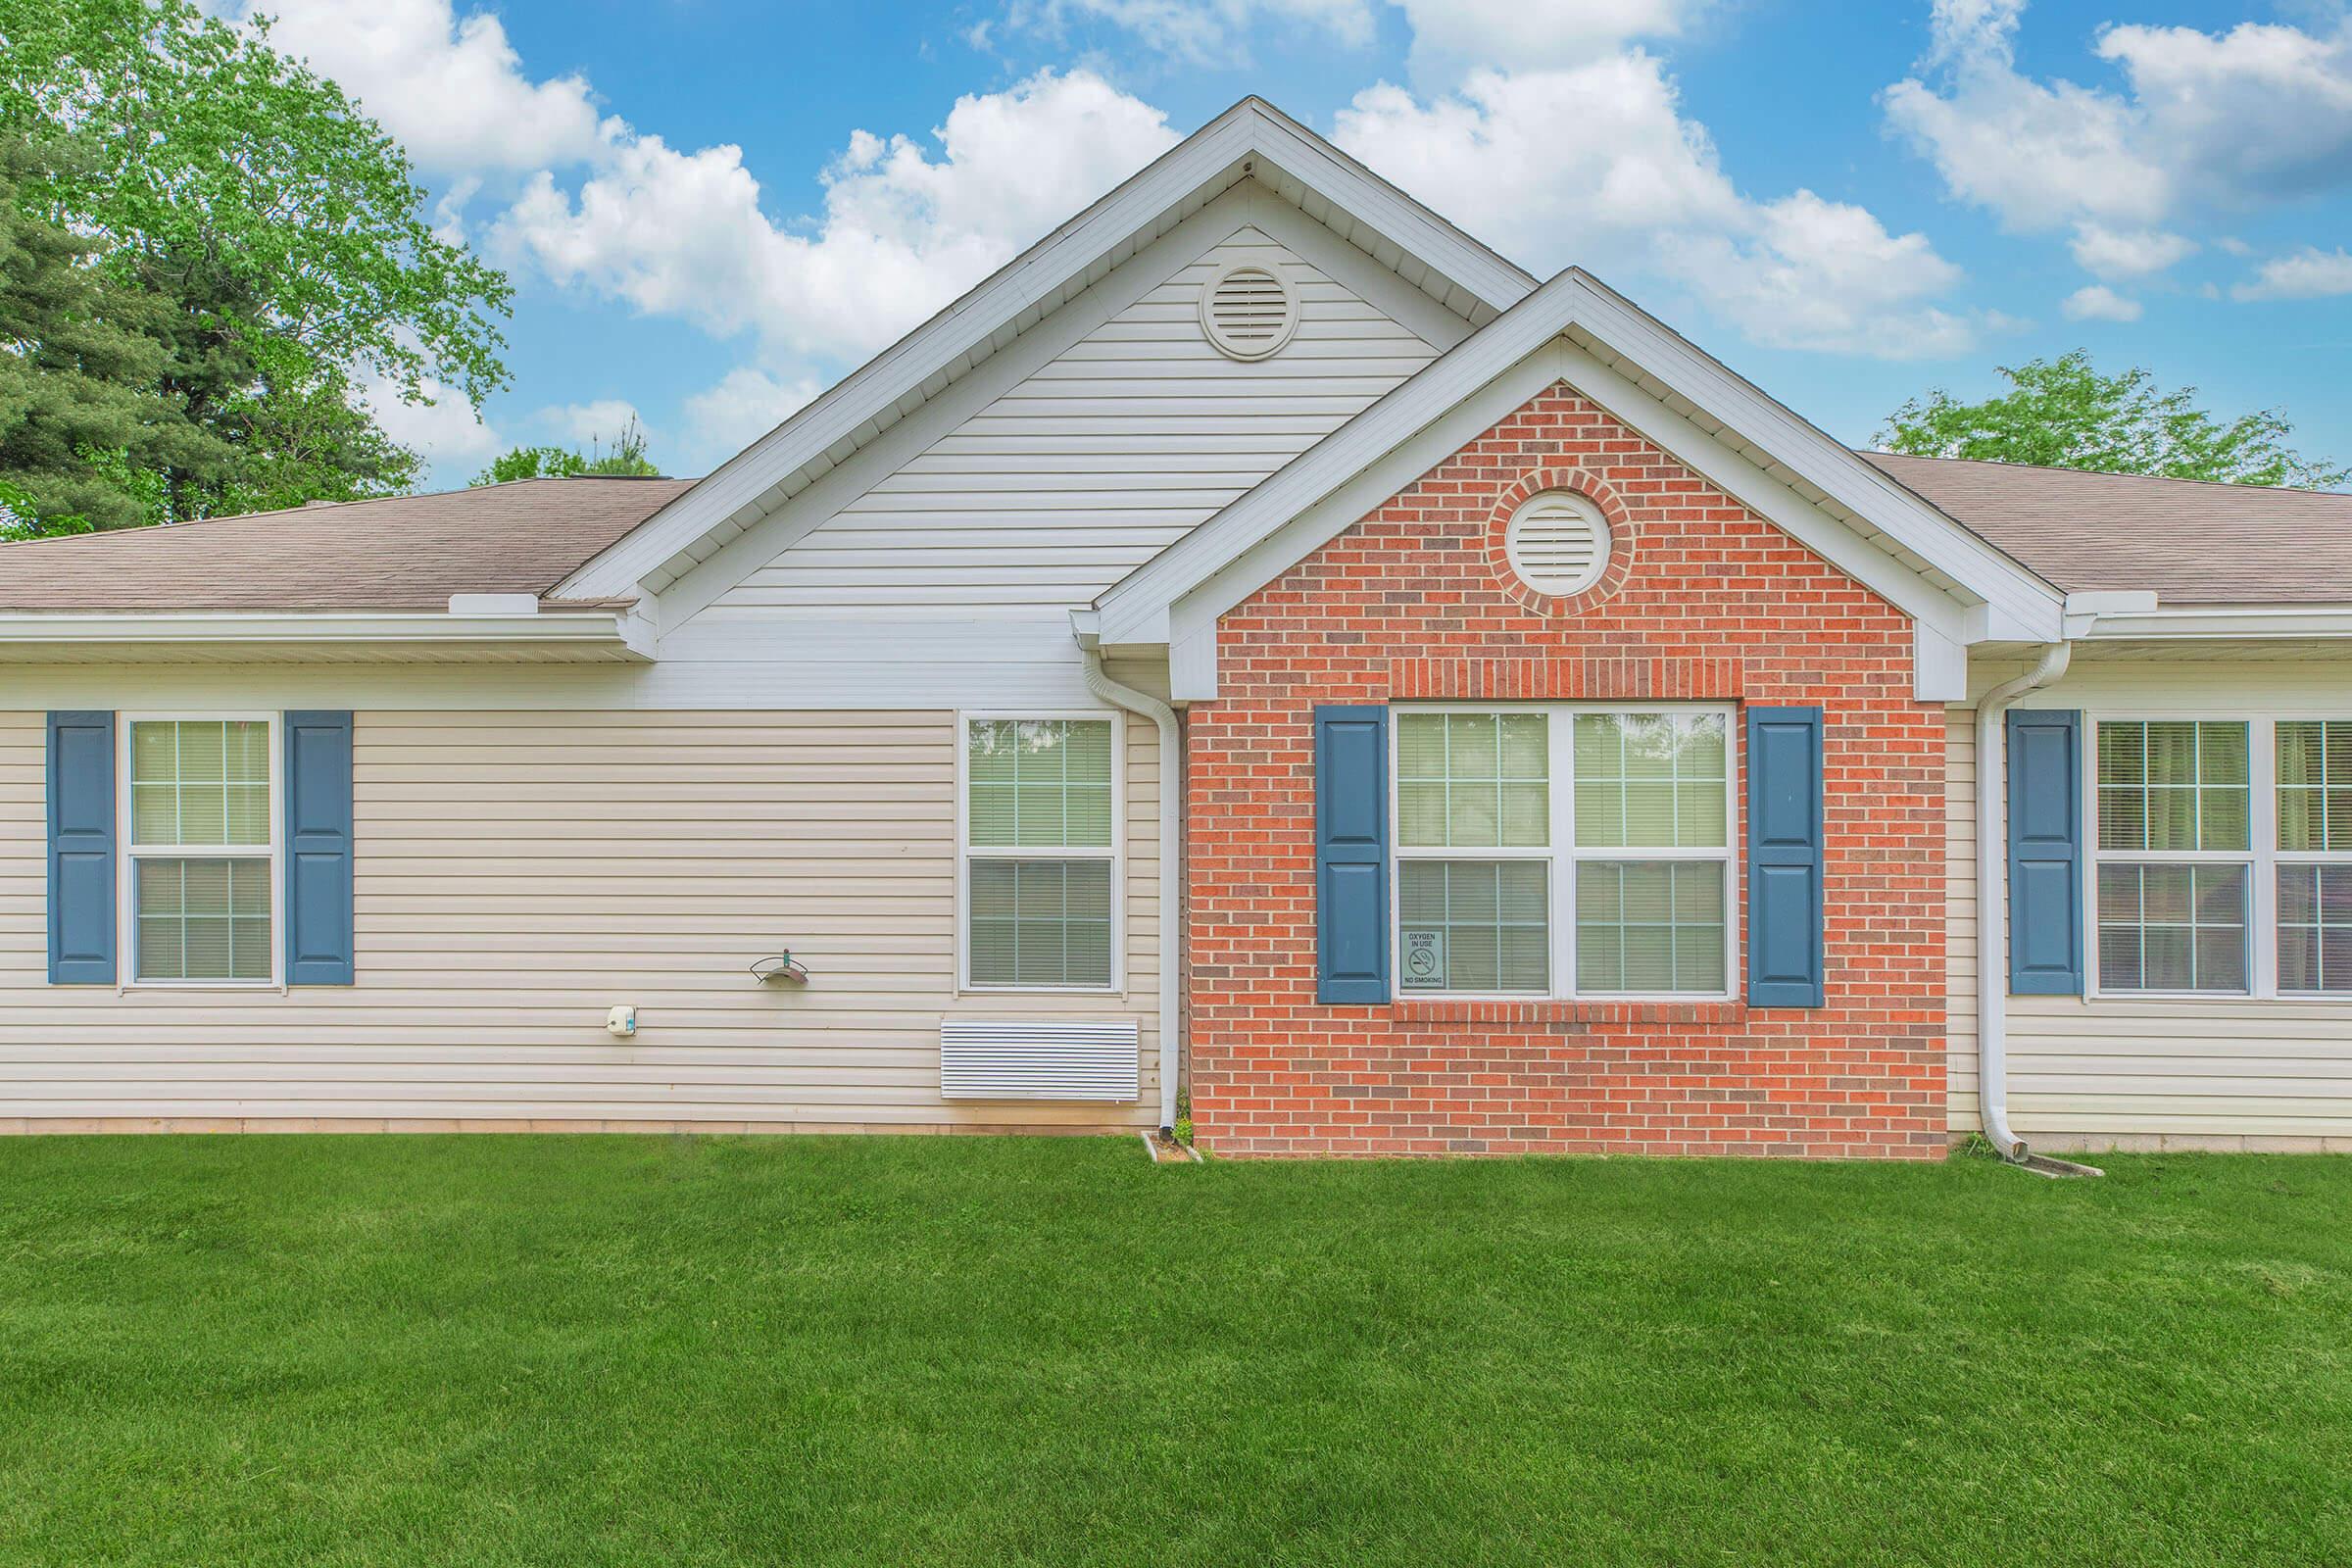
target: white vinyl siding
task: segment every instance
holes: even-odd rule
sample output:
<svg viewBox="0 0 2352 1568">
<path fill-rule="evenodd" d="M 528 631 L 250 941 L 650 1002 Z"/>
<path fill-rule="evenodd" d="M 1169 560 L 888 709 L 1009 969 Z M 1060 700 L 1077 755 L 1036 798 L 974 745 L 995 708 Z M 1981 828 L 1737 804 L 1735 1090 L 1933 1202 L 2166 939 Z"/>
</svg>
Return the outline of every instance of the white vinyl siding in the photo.
<svg viewBox="0 0 2352 1568">
<path fill-rule="evenodd" d="M 715 602 L 722 612 L 782 606 L 868 612 L 929 603 L 1011 613 L 1086 603 L 1428 363 L 1437 352 L 1419 336 L 1255 227 L 1248 225 L 1186 266 L 854 501 Z M 1259 362 L 1236 362 L 1207 341 L 1200 319 L 1200 290 L 1226 268 L 1244 264 L 1279 270 L 1300 298 L 1298 328 L 1279 353 Z"/>
<path fill-rule="evenodd" d="M 2028 1143 L 2047 1150 L 2150 1147 L 2166 1143 L 2224 1148 L 2352 1148 L 2352 994 L 2256 996 L 2007 997 L 2011 1122 Z M 2318 662 L 2139 662 L 2085 664 L 2034 701 L 2040 706 L 2145 714 L 2275 713 L 2279 723 L 2342 713 L 2352 666 Z M 1972 714 L 1955 708 L 1948 728 L 1947 953 L 1949 967 L 1947 1082 L 1952 1128 L 1963 1132 L 1978 1128 L 1976 1019 L 1975 766 Z M 2004 677 L 2001 671 L 1979 673 L 1980 687 Z M 2281 851 L 2282 862 L 2315 858 Z"/>
<path fill-rule="evenodd" d="M 0 1128 L 176 1120 L 181 1124 L 507 1127 L 657 1122 L 730 1127 L 1093 1127 L 1149 1123 L 1155 1107 L 1158 757 L 1153 725 L 1124 725 L 1122 994 L 960 996 L 956 988 L 956 719 L 953 711 L 359 711 L 355 727 L 357 984 L 264 993 L 47 986 L 44 974 L 43 717 L 38 711 L 0 714 Z M 1144 1098 L 1136 1105 L 948 1102 L 940 1095 L 940 1025 L 946 1018 L 1133 1019 L 1142 1029 Z M 788 947 L 811 971 L 807 988 L 758 984 L 748 965 Z M 606 1008 L 624 1002 L 639 1008 L 640 1033 L 624 1043 L 604 1033 Z"/>
</svg>

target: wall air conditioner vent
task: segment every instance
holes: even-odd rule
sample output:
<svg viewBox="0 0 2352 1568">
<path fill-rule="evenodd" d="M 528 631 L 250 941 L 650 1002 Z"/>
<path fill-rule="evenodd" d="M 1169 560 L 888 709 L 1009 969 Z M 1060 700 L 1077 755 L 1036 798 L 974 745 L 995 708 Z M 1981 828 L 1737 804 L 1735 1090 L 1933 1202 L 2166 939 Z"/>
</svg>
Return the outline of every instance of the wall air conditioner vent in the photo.
<svg viewBox="0 0 2352 1568">
<path fill-rule="evenodd" d="M 1139 1026 L 1136 1021 L 949 1019 L 941 1024 L 941 1093 L 950 1100 L 1018 1100 L 1134 1102 L 1141 1094 Z"/>
</svg>

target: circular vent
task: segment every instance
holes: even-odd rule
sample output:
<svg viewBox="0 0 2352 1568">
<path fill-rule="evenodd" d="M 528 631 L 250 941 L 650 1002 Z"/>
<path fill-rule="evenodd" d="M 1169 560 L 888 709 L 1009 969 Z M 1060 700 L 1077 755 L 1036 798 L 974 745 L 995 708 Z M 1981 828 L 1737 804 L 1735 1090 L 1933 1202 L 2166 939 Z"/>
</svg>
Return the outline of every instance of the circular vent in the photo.
<svg viewBox="0 0 2352 1568">
<path fill-rule="evenodd" d="M 1201 294 L 1200 315 L 1205 335 L 1217 349 L 1233 359 L 1250 361 L 1268 358 L 1286 345 L 1298 325 L 1298 304 L 1295 288 L 1275 270 L 1254 264 L 1228 268 L 1212 278 Z"/>
<path fill-rule="evenodd" d="M 1510 518 L 1506 536 L 1506 559 L 1519 577 L 1539 593 L 1555 597 L 1577 594 L 1598 581 L 1608 563 L 1610 532 L 1597 507 L 1585 496 L 1556 491 L 1540 494 L 1523 503 Z"/>
</svg>

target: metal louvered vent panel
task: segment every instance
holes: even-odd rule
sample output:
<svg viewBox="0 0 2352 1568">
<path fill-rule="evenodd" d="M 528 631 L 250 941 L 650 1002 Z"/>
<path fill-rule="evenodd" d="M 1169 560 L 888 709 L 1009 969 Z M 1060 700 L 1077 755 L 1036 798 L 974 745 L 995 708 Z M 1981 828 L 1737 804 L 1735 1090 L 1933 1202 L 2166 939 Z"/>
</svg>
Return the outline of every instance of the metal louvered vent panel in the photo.
<svg viewBox="0 0 2352 1568">
<path fill-rule="evenodd" d="M 1571 592 L 1590 585 L 1605 563 L 1607 543 L 1602 527 L 1584 510 L 1564 500 L 1539 500 L 1531 504 L 1513 520 L 1508 552 L 1512 565 L 1532 587 L 1548 594 Z"/>
<path fill-rule="evenodd" d="M 1134 1102 L 1140 1095 L 1140 1031 L 1136 1021 L 1003 1021 L 993 1020 L 944 1020 L 941 1026 L 941 1087 L 943 1098 L 956 1099 Z"/>
</svg>

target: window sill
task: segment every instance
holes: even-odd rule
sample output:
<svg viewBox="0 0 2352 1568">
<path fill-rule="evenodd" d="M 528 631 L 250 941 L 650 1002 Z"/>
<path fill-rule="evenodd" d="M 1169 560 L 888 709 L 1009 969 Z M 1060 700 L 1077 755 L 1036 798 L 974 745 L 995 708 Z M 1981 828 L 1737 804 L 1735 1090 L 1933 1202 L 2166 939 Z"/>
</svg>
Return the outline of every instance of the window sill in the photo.
<svg viewBox="0 0 2352 1568">
<path fill-rule="evenodd" d="M 1398 997 L 1390 1004 L 1392 1017 L 1398 1022 L 1462 1023 L 1517 1025 L 1583 1024 L 1731 1024 L 1745 1020 L 1749 1010 L 1745 1002 L 1736 998 L 1650 999 L 1489 999 L 1442 997 Z"/>
<path fill-rule="evenodd" d="M 990 998 L 1055 997 L 1093 999 L 1110 1001 L 1123 1000 L 1128 993 L 1125 987 L 1034 987 L 962 985 L 958 987 L 956 994 L 959 998 Z"/>
<path fill-rule="evenodd" d="M 2316 1004 L 2341 1005 L 2352 1003 L 2352 992 L 2329 993 L 2305 991 L 2281 992 L 2266 997 L 2247 992 L 2121 991 L 2090 990 L 2077 1001 L 2105 1004 L 2147 1004 L 2217 1003 L 2236 1004 L 2278 1003 L 2295 1004 Z"/>
</svg>

